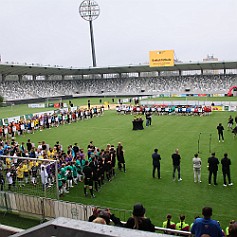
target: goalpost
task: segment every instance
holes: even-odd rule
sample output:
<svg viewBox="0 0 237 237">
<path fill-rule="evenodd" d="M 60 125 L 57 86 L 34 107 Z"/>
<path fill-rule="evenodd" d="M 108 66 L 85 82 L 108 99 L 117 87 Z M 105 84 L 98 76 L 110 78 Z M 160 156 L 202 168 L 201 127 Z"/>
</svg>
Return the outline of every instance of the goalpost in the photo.
<svg viewBox="0 0 237 237">
<path fill-rule="evenodd" d="M 59 104 L 60 109 L 61 108 L 63 103 L 63 101 L 62 97 L 47 97 L 45 100 L 45 106 L 46 108 L 50 107 L 54 107 L 54 104 Z"/>
<path fill-rule="evenodd" d="M 4 187 L 4 191 L 9 191 L 21 193 L 31 195 L 56 199 L 59 199 L 58 180 L 58 164 L 57 160 L 43 159 L 24 157 L 12 156 L 0 155 L 0 166 L 5 180 Z M 13 182 L 9 187 L 8 183 L 7 172 L 11 172 L 10 173 Z M 22 178 L 19 178 L 19 174 L 23 171 Z M 43 171 L 47 172 L 47 176 Z M 33 166 L 37 168 L 32 169 Z"/>
</svg>

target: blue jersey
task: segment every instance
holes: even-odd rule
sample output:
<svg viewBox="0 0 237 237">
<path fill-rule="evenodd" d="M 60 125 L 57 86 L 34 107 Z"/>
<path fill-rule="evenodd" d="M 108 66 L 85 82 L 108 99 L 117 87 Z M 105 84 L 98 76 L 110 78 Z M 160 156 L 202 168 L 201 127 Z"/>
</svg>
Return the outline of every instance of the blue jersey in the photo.
<svg viewBox="0 0 237 237">
<path fill-rule="evenodd" d="M 207 234 L 212 237 L 222 237 L 223 235 L 221 228 L 218 222 L 214 220 L 210 219 L 201 218 L 197 218 L 192 226 L 191 231 L 191 233 L 195 235 L 195 237 L 201 237 L 201 235 L 206 234 Z"/>
</svg>

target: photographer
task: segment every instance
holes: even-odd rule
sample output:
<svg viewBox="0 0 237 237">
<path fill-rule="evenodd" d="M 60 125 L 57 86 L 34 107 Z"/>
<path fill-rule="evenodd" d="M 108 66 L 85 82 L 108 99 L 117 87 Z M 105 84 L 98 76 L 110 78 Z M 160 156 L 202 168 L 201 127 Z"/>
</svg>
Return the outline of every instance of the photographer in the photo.
<svg viewBox="0 0 237 237">
<path fill-rule="evenodd" d="M 93 222 L 92 221 L 99 217 L 103 218 L 108 226 L 111 223 L 110 220 L 114 223 L 115 226 L 118 226 L 133 229 L 155 232 L 155 227 L 151 222 L 150 218 L 145 217 L 145 211 L 146 211 L 142 204 L 139 203 L 134 205 L 132 217 L 129 218 L 126 223 L 122 223 L 119 218 L 115 217 L 115 215 L 111 213 L 109 209 L 100 210 L 100 209 L 95 208 L 93 211 L 93 215 L 89 217 L 89 221 Z"/>
<path fill-rule="evenodd" d="M 113 225 L 118 226 L 122 226 L 122 223 L 121 223 L 119 218 L 115 217 L 115 215 L 113 214 L 111 214 L 110 210 L 106 208 L 107 209 L 99 209 L 95 207 L 93 210 L 93 214 L 90 216 L 88 221 L 91 222 L 93 222 L 98 223 L 95 221 L 98 217 L 99 218 L 105 219 L 104 220 L 108 226 L 109 225 L 111 224 L 111 220 L 113 223 Z"/>
</svg>

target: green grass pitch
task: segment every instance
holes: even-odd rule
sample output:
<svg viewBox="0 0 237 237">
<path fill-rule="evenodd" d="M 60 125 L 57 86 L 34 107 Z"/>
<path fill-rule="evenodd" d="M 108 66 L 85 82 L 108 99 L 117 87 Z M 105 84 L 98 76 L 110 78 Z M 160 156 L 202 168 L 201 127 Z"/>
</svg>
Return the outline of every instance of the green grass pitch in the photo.
<svg viewBox="0 0 237 237">
<path fill-rule="evenodd" d="M 224 229 L 231 219 L 236 219 L 237 204 L 236 206 L 237 194 L 236 190 L 237 184 L 236 169 L 237 171 L 236 150 L 237 138 L 233 139 L 232 133 L 227 130 L 227 120 L 230 115 L 237 116 L 235 112 L 214 112 L 209 116 L 198 117 L 194 116 L 152 116 L 152 126 L 140 131 L 132 131 L 132 125 L 133 115 L 118 115 L 115 110 L 105 111 L 103 116 L 96 118 L 38 132 L 33 135 L 29 134 L 21 137 L 17 137 L 17 142 L 26 141 L 29 137 L 36 145 L 38 141 L 44 140 L 52 146 L 58 139 L 63 146 L 65 150 L 69 144 L 76 142 L 85 150 L 91 139 L 97 147 L 103 148 L 109 143 L 116 146 L 118 142 L 122 142 L 125 152 L 125 156 L 127 171 L 126 173 L 120 172 L 116 169 L 117 175 L 111 183 L 106 183 L 96 195 L 96 199 L 84 198 L 82 183 L 70 190 L 70 194 L 64 195 L 63 200 L 107 207 L 131 210 L 135 202 L 141 202 L 146 208 L 146 215 L 151 218 L 154 225 L 161 226 L 168 212 L 173 215 L 173 221 L 178 222 L 178 218 L 180 214 L 186 215 L 186 222 L 191 224 L 195 215 L 201 215 L 201 210 L 203 206 L 211 206 L 213 209 L 213 218 L 219 220 Z M 208 186 L 207 178 L 208 180 L 207 159 L 211 152 L 215 152 L 220 161 L 226 151 L 232 160 L 231 172 L 232 180 L 235 186 L 229 187 L 222 187 L 223 179 L 220 164 L 218 174 L 218 186 Z M 193 183 L 192 157 L 198 150 L 197 142 L 200 134 L 200 144 L 199 149 L 202 160 L 202 184 Z M 182 182 L 172 181 L 172 166 L 171 155 L 178 147 L 182 158 L 181 163 L 181 172 Z M 151 158 L 154 148 L 158 148 L 161 156 L 161 179 L 152 179 L 152 162 Z M 216 125 L 221 122 L 225 127 L 225 143 L 218 143 Z M 18 115 L 22 112 L 14 110 L 11 116 Z M 99 98 L 90 103 L 98 104 Z M 86 100 L 80 103 L 86 104 Z M 211 134 L 211 144 L 209 143 Z"/>
</svg>

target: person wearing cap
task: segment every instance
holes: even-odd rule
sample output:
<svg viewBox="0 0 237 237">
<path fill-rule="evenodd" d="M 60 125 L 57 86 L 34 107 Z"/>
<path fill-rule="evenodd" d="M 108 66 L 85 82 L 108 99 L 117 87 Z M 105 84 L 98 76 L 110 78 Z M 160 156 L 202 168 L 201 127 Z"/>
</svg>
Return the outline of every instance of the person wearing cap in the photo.
<svg viewBox="0 0 237 237">
<path fill-rule="evenodd" d="M 135 204 L 133 208 L 133 216 L 128 219 L 125 225 L 126 228 L 136 229 L 141 230 L 155 232 L 155 226 L 152 224 L 150 219 L 145 217 L 145 211 L 146 211 L 142 204 L 138 203 L 139 204 Z"/>
</svg>

